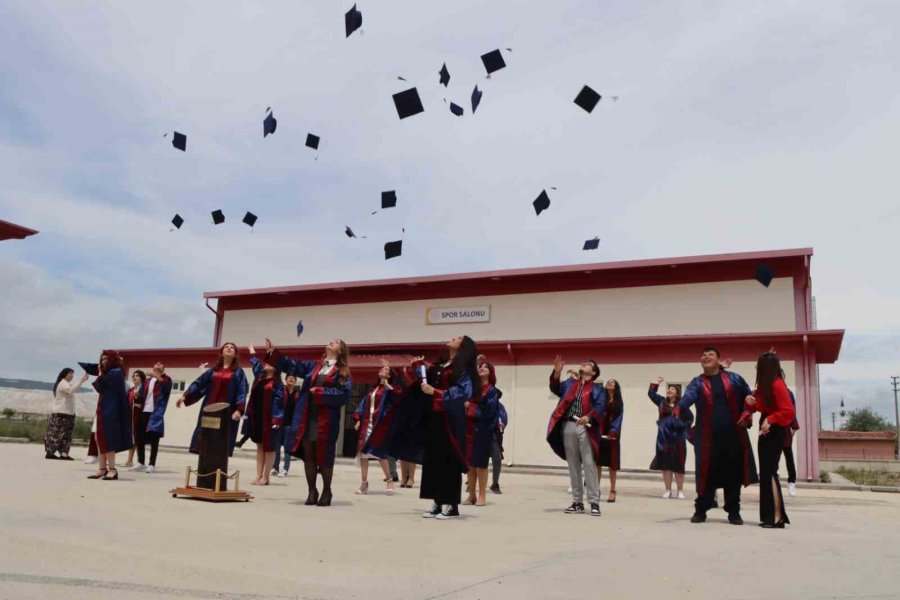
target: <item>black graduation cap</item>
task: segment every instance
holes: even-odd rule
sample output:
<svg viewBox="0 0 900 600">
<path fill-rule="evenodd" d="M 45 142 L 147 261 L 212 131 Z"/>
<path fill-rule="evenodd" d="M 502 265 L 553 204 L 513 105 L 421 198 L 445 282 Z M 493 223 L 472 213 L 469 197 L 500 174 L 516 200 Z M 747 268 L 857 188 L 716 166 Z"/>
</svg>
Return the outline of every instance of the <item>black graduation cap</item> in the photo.
<svg viewBox="0 0 900 600">
<path fill-rule="evenodd" d="M 222 223 L 226 220 L 222 210 L 214 210 L 211 214 L 214 224 L 217 225 Z"/>
<path fill-rule="evenodd" d="M 464 111 L 462 107 L 452 102 L 450 104 L 450 110 L 454 115 L 458 116 L 462 116 L 464 113 Z"/>
<path fill-rule="evenodd" d="M 384 246 L 385 258 L 386 260 L 400 256 L 402 252 L 402 240 L 396 240 L 398 241 L 387 242 Z"/>
<path fill-rule="evenodd" d="M 392 208 L 396 206 L 397 200 L 396 192 L 392 190 L 393 191 L 385 191 L 381 193 L 381 208 L 383 209 Z"/>
<path fill-rule="evenodd" d="M 300 322 L 299 320 L 296 327 L 297 337 L 300 337 L 304 330 L 304 328 L 301 320 Z"/>
<path fill-rule="evenodd" d="M 755 274 L 755 279 L 760 283 L 768 288 L 775 275 L 773 271 L 768 265 L 764 264 L 759 264 L 756 269 Z"/>
<path fill-rule="evenodd" d="M 345 233 L 348 237 L 352 238 L 356 237 L 355 233 L 353 231 L 349 226 L 345 226 Z"/>
<path fill-rule="evenodd" d="M 264 120 L 264 137 L 270 134 L 274 134 L 276 130 L 277 124 L 277 120 L 271 111 Z"/>
<path fill-rule="evenodd" d="M 483 93 L 484 92 L 479 91 L 477 84 L 476 85 L 471 96 L 472 113 L 474 114 L 476 110 L 480 103 Z"/>
<path fill-rule="evenodd" d="M 411 88 L 402 92 L 393 95 L 393 99 L 396 109 L 401 120 L 419 113 L 424 112 L 424 108 L 422 104 L 416 88 Z"/>
<path fill-rule="evenodd" d="M 546 192 L 546 190 L 542 190 L 539 196 L 533 201 L 533 205 L 536 213 L 536 215 L 540 215 L 543 211 L 548 209 L 550 205 L 550 199 Z"/>
<path fill-rule="evenodd" d="M 176 214 L 172 220 L 171 222 L 175 227 L 176 229 L 180 229 L 184 222 L 184 220 L 180 215 Z"/>
<path fill-rule="evenodd" d="M 583 250 L 594 250 L 598 249 L 600 240 L 599 237 L 595 237 L 595 238 L 587 240 L 584 243 Z"/>
<path fill-rule="evenodd" d="M 244 223 L 251 227 L 253 227 L 257 221 L 258 217 L 252 213 L 248 211 L 245 215 L 242 221 Z"/>
<path fill-rule="evenodd" d="M 94 376 L 99 376 L 99 365 L 96 363 L 92 363 L 78 362 L 79 366 L 89 375 Z"/>
<path fill-rule="evenodd" d="M 482 61 L 489 75 L 506 67 L 506 64 L 499 49 L 497 49 L 481 56 Z"/>
<path fill-rule="evenodd" d="M 182 151 L 186 151 L 186 135 L 176 131 L 173 135 L 172 146 Z"/>
<path fill-rule="evenodd" d="M 574 100 L 575 103 L 590 114 L 597 104 L 601 99 L 601 95 L 588 86 L 585 85 Z"/>
<path fill-rule="evenodd" d="M 320 137 L 310 133 L 308 133 L 305 145 L 310 148 L 314 149 L 318 149 L 320 140 Z"/>
<path fill-rule="evenodd" d="M 439 73 L 440 77 L 439 83 L 447 87 L 450 80 L 450 75 L 447 69 L 446 63 L 444 63 Z"/>
<path fill-rule="evenodd" d="M 346 37 L 349 37 L 354 32 L 362 26 L 362 14 L 356 7 L 355 3 L 352 8 L 345 14 L 345 25 Z"/>
</svg>

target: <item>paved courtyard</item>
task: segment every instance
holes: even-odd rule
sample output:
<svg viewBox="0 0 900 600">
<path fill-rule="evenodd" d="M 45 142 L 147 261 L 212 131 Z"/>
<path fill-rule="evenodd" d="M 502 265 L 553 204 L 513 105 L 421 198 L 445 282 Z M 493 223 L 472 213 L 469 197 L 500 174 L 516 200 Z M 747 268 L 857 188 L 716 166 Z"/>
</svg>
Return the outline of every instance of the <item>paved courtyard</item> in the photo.
<svg viewBox="0 0 900 600">
<path fill-rule="evenodd" d="M 661 499 L 658 482 L 629 479 L 619 482 L 619 502 L 602 505 L 602 518 L 564 514 L 566 479 L 558 475 L 503 474 L 504 496 L 490 496 L 487 508 L 463 507 L 463 519 L 447 523 L 418 517 L 427 504 L 417 498 L 418 490 L 402 490 L 388 498 L 375 483 L 369 496 L 354 496 L 359 471 L 351 465 L 338 465 L 335 475 L 335 504 L 332 508 L 304 507 L 305 486 L 298 472 L 265 488 L 253 488 L 254 502 L 216 505 L 170 497 L 168 490 L 183 481 L 184 466 L 195 463 L 190 455 L 161 451 L 158 474 L 122 473 L 120 482 L 86 481 L 92 466 L 44 460 L 41 445 L 0 444 L 2 536 L 0 540 L 0 598 L 50 599 L 273 598 L 507 599 L 536 598 L 756 599 L 897 598 L 900 594 L 900 494 L 801 489 L 799 497 L 787 499 L 794 524 L 784 531 L 757 528 L 757 491 L 745 492 L 744 527 L 729 526 L 722 511 L 711 512 L 708 524 L 691 525 L 691 502 Z M 246 477 L 254 467 L 246 453 L 231 463 Z"/>
</svg>

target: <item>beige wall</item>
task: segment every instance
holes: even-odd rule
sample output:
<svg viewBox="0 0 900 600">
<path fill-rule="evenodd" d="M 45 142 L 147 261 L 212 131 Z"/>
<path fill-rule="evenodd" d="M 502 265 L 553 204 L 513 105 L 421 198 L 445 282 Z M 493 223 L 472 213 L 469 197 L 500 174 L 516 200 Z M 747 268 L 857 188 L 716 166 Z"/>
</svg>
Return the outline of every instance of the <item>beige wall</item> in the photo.
<svg viewBox="0 0 900 600">
<path fill-rule="evenodd" d="M 708 333 L 729 333 L 794 330 L 795 324 L 792 279 L 782 278 L 773 281 L 768 289 L 753 280 L 710 283 L 447 299 L 226 311 L 223 319 L 222 340 L 241 344 L 260 343 L 267 335 L 277 344 L 324 344 L 337 336 L 350 343 L 431 342 L 445 340 L 463 331 L 477 340 L 542 339 L 644 336 Z M 491 306 L 491 323 L 425 326 L 426 307 L 466 307 L 487 304 Z M 300 341 L 295 334 L 297 320 L 303 320 L 305 330 Z"/>
</svg>

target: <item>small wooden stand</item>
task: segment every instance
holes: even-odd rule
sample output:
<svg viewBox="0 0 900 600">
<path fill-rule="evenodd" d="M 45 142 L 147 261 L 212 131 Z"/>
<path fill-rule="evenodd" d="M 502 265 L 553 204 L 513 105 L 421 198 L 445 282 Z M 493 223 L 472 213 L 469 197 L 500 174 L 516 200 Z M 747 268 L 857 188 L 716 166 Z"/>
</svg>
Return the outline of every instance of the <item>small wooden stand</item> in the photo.
<svg viewBox="0 0 900 600">
<path fill-rule="evenodd" d="M 216 502 L 229 501 L 248 501 L 253 498 L 250 494 L 239 490 L 239 470 L 230 475 L 223 471 L 218 469 L 213 473 L 207 474 L 202 474 L 188 466 L 186 469 L 184 486 L 169 490 L 173 497 L 182 496 Z M 200 478 L 211 475 L 215 475 L 215 485 L 214 489 L 190 486 L 190 477 L 193 472 Z M 225 490 L 223 483 L 229 479 L 234 479 L 234 490 L 230 491 Z"/>
</svg>

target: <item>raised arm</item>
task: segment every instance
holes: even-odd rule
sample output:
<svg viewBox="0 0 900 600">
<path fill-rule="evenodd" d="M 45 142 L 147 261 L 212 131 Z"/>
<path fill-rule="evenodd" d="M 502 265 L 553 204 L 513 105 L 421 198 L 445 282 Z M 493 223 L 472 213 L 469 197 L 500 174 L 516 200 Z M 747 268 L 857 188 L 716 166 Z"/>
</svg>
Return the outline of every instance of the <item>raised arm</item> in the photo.
<svg viewBox="0 0 900 600">
<path fill-rule="evenodd" d="M 214 373 L 213 369 L 208 369 L 193 382 L 183 394 L 184 404 L 189 406 L 206 396 L 209 390 L 210 383 Z"/>
<path fill-rule="evenodd" d="M 265 369 L 264 364 L 257 356 L 251 354 L 250 360 L 252 368 L 252 372 L 255 378 L 260 378 L 263 374 Z"/>
<path fill-rule="evenodd" d="M 658 390 L 659 386 L 664 382 L 664 378 L 660 376 L 655 381 L 650 384 L 648 392 L 648 396 L 653 403 L 658 407 L 662 406 L 665 401 L 665 397 L 658 394 Z"/>
<path fill-rule="evenodd" d="M 286 375 L 291 375 L 303 379 L 308 379 L 312 373 L 315 366 L 315 361 L 308 361 L 293 359 L 282 353 L 278 349 L 274 349 L 267 355 L 267 362 Z"/>
</svg>

